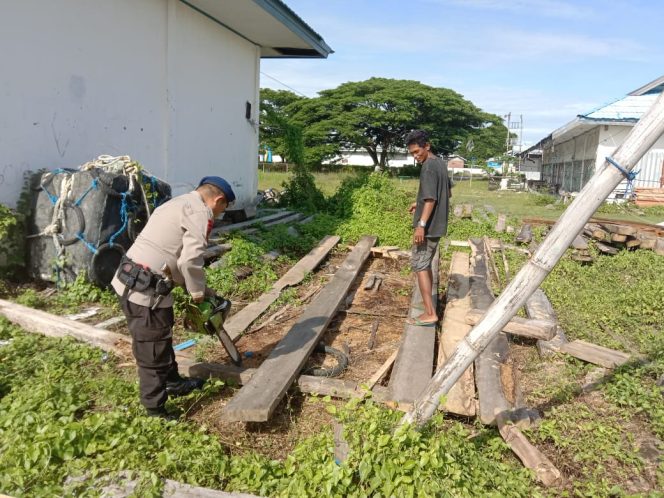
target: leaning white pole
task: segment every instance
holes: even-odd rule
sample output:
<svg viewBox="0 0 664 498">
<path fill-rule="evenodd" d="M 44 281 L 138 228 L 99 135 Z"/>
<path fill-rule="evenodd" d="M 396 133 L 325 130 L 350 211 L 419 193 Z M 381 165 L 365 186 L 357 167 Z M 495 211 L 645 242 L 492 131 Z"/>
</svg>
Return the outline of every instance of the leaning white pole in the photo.
<svg viewBox="0 0 664 498">
<path fill-rule="evenodd" d="M 447 393 L 468 367 L 517 312 L 555 266 L 575 237 L 599 206 L 624 178 L 624 174 L 607 159 L 563 214 L 530 260 L 518 273 L 487 311 L 485 316 L 469 333 L 430 381 L 411 409 L 401 420 L 400 425 L 407 423 L 423 424 L 435 413 L 441 397 Z M 631 171 L 636 164 L 664 132 L 664 94 L 662 94 L 631 131 L 623 143 L 613 154 L 612 160 L 626 171 Z"/>
</svg>

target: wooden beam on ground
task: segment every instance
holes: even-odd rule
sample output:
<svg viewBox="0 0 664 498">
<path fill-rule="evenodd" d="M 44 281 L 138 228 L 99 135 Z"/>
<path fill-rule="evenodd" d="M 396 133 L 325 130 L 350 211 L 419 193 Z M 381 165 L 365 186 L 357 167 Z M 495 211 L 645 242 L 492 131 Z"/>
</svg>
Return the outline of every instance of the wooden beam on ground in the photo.
<svg viewBox="0 0 664 498">
<path fill-rule="evenodd" d="M 584 361 L 608 368 L 614 368 L 628 362 L 632 357 L 627 353 L 607 348 L 580 340 L 575 340 L 562 345 L 559 350 Z"/>
<path fill-rule="evenodd" d="M 472 327 L 465 322 L 464 318 L 471 305 L 469 291 L 470 255 L 460 252 L 453 252 L 448 278 L 445 309 L 439 339 L 437 369 L 441 366 L 456 348 L 459 342 L 465 337 Z M 448 393 L 445 403 L 440 406 L 441 410 L 465 416 L 475 416 L 476 410 L 474 368 L 471 364 L 461 377 Z"/>
<path fill-rule="evenodd" d="M 387 373 L 393 365 L 398 353 L 398 350 L 395 350 L 392 355 L 388 358 L 367 382 L 365 387 L 370 390 L 377 384 L 378 384 Z"/>
<path fill-rule="evenodd" d="M 93 326 L 70 320 L 66 318 L 4 300 L 0 300 L 0 314 L 13 323 L 18 325 L 27 331 L 50 337 L 60 338 L 69 336 L 107 351 L 116 352 L 121 345 L 131 344 L 131 337 L 97 328 Z"/>
<path fill-rule="evenodd" d="M 551 340 L 556 334 L 557 323 L 551 320 L 539 319 L 531 319 L 515 316 L 503 327 L 503 332 L 518 336 L 543 340 Z M 484 316 L 486 311 L 477 309 L 470 309 L 465 316 L 465 322 L 470 325 L 476 325 Z"/>
<path fill-rule="evenodd" d="M 544 356 L 551 353 L 558 352 L 563 344 L 567 343 L 567 339 L 564 331 L 558 323 L 556 314 L 549 300 L 541 289 L 537 289 L 527 300 L 525 304 L 526 312 L 531 319 L 539 319 L 551 321 L 557 324 L 554 337 L 549 340 L 537 340 L 537 347 L 540 355 Z"/>
<path fill-rule="evenodd" d="M 340 399 L 363 398 L 370 395 L 372 399 L 393 409 L 399 409 L 403 411 L 410 409 L 410 404 L 399 404 L 389 399 L 389 389 L 379 385 L 374 386 L 372 390 L 368 391 L 363 383 L 342 379 L 302 375 L 297 378 L 297 386 L 301 393 L 335 397 Z M 189 375 L 199 378 L 217 378 L 229 383 L 241 385 L 247 384 L 258 369 L 241 367 L 227 364 L 207 363 L 193 363 L 189 368 Z"/>
<path fill-rule="evenodd" d="M 306 216 L 297 212 L 286 217 L 276 220 L 264 223 L 262 227 L 243 229 L 241 232 L 245 235 L 249 235 L 258 232 L 263 228 L 269 228 L 279 224 L 284 224 L 289 223 L 296 222 L 304 218 Z"/>
<path fill-rule="evenodd" d="M 634 235 L 637 231 L 636 227 L 624 224 L 619 224 L 603 223 L 603 227 L 608 231 L 613 234 L 618 234 L 628 236 Z"/>
<path fill-rule="evenodd" d="M 664 256 L 664 237 L 659 237 L 655 243 L 653 249 L 655 253 L 661 256 Z"/>
<path fill-rule="evenodd" d="M 612 255 L 616 255 L 619 251 L 620 250 L 616 248 L 598 241 L 597 243 L 596 241 L 596 246 L 599 251 L 605 254 Z"/>
<path fill-rule="evenodd" d="M 283 211 L 259 218 L 255 218 L 247 221 L 221 226 L 212 230 L 209 238 L 212 239 L 224 233 L 228 233 L 232 231 L 244 229 L 260 223 L 264 224 L 284 218 L 288 217 L 294 214 L 292 211 Z"/>
<path fill-rule="evenodd" d="M 318 245 L 299 261 L 283 276 L 274 284 L 270 290 L 229 318 L 224 325 L 229 337 L 234 341 L 263 313 L 267 310 L 272 303 L 277 300 L 283 289 L 289 286 L 293 286 L 301 282 L 308 273 L 315 269 L 341 238 L 337 236 L 325 236 Z"/>
<path fill-rule="evenodd" d="M 168 479 L 163 479 L 163 489 L 160 495 L 164 498 L 262 498 L 256 495 L 239 492 L 229 492 L 189 485 Z M 141 496 L 143 491 L 140 486 L 139 478 L 130 478 L 128 472 L 122 472 L 120 476 L 105 476 L 97 479 L 96 486 L 101 492 L 101 496 L 108 498 L 119 498 L 133 496 Z"/>
<path fill-rule="evenodd" d="M 95 325 L 93 326 L 96 328 L 103 329 L 107 329 L 124 322 L 126 321 L 126 318 L 123 314 L 122 316 L 118 316 L 110 318 Z"/>
<path fill-rule="evenodd" d="M 548 487 L 562 483 L 562 474 L 545 455 L 529 442 L 519 428 L 508 422 L 503 414 L 499 414 L 496 418 L 499 431 L 504 440 L 521 461 L 525 467 L 533 470 L 537 479 L 543 484 Z"/>
<path fill-rule="evenodd" d="M 577 250 L 588 250 L 588 243 L 586 238 L 581 235 L 577 235 L 573 242 L 572 243 L 571 247 Z"/>
<path fill-rule="evenodd" d="M 404 329 L 398 355 L 395 361 L 390 378 L 389 385 L 392 400 L 401 403 L 411 403 L 420 393 L 431 378 L 433 372 L 436 331 L 436 326 L 419 326 L 406 323 Z M 416 279 L 414 279 L 409 318 L 415 318 L 423 312 L 423 303 L 418 284 Z M 438 297 L 437 292 L 438 283 L 439 253 L 437 249 L 432 262 L 432 273 L 433 277 L 432 296 L 434 308 L 437 308 Z"/>
<path fill-rule="evenodd" d="M 523 244 L 528 244 L 533 240 L 532 228 L 530 224 L 524 224 L 521 228 L 519 233 L 516 238 L 516 242 Z"/>
<path fill-rule="evenodd" d="M 506 221 L 507 219 L 505 214 L 499 214 L 497 220 L 494 230 L 495 231 L 500 233 L 505 231 L 506 229 Z"/>
<path fill-rule="evenodd" d="M 506 364 L 509 354 L 509 344 L 505 334 L 497 334 L 475 361 L 475 378 L 479 401 L 479 409 L 478 414 L 482 423 L 489 425 L 496 425 L 495 414 L 512 410 L 513 406 L 505 397 L 501 380 L 501 369 Z M 487 262 L 487 252 L 484 239 L 472 239 L 471 244 L 471 259 L 470 288 L 471 304 L 475 309 L 486 310 L 494 300 L 490 287 L 490 280 Z"/>
<path fill-rule="evenodd" d="M 267 421 L 279 402 L 302 368 L 318 342 L 369 255 L 370 249 L 376 242 L 376 236 L 363 236 L 331 280 L 308 306 L 297 322 L 263 362 L 254 376 L 231 400 L 224 408 L 222 415 L 226 421 L 253 421 L 258 422 Z"/>
</svg>

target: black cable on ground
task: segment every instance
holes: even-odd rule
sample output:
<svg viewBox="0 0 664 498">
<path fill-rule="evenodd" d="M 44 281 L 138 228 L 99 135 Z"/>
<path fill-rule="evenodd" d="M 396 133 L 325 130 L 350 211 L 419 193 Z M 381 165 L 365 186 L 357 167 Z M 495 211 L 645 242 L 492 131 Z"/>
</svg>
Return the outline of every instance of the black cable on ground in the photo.
<svg viewBox="0 0 664 498">
<path fill-rule="evenodd" d="M 331 368 L 314 367 L 308 369 L 303 373 L 315 376 L 324 377 L 337 377 L 347 368 L 349 361 L 348 355 L 344 352 L 326 345 L 321 341 L 316 347 L 315 351 L 331 355 L 337 360 L 337 365 Z"/>
</svg>

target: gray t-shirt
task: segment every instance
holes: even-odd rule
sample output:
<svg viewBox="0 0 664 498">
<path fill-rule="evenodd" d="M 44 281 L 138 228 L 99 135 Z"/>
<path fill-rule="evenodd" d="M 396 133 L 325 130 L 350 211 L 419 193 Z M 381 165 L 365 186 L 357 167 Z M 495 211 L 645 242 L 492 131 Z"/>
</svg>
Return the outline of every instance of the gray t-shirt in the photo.
<svg viewBox="0 0 664 498">
<path fill-rule="evenodd" d="M 413 227 L 416 227 L 423 211 L 424 203 L 425 199 L 431 199 L 435 201 L 434 208 L 425 228 L 425 237 L 440 237 L 446 235 L 448 222 L 450 190 L 451 186 L 448 175 L 447 162 L 436 156 L 432 156 L 425 160 L 422 166 L 419 186 L 417 198 L 417 205 L 414 214 L 413 223 Z"/>
</svg>

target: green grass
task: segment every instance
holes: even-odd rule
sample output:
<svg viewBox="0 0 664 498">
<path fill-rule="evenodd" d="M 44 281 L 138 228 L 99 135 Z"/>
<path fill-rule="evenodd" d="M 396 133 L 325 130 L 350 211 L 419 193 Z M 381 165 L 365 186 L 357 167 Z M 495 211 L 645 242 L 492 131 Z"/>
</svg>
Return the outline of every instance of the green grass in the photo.
<svg viewBox="0 0 664 498">
<path fill-rule="evenodd" d="M 558 202 L 554 196 L 525 192 L 503 191 L 488 191 L 486 180 L 475 179 L 471 182 L 466 180 L 456 182 L 453 191 L 452 204 L 471 203 L 476 208 L 482 208 L 486 205 L 490 205 L 498 212 L 507 214 L 517 218 L 530 217 L 539 217 L 550 220 L 556 220 L 569 205 Z M 645 223 L 659 223 L 664 221 L 664 210 L 660 208 L 637 208 L 631 205 L 619 205 L 601 205 L 597 212 L 596 216 L 628 221 L 635 221 Z M 334 194 L 345 178 L 353 177 L 353 173 L 314 173 L 316 184 L 327 197 Z M 283 182 L 287 180 L 291 174 L 284 172 L 263 172 L 259 169 L 259 189 L 274 188 L 281 190 Z M 401 190 L 415 197 L 419 183 L 419 179 L 406 179 L 392 178 L 391 181 L 396 189 Z"/>
</svg>

